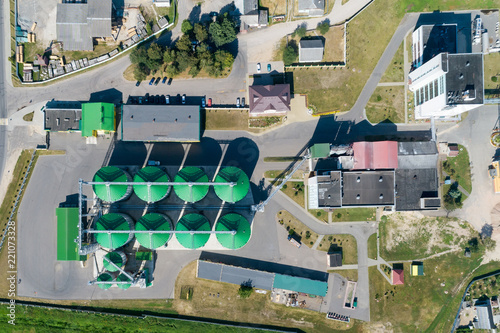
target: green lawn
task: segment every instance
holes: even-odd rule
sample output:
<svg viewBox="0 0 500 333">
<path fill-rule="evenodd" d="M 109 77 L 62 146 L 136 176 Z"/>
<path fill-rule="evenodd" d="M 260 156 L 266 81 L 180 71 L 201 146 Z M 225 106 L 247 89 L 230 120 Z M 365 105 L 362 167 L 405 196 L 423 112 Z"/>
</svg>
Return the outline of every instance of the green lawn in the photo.
<svg viewBox="0 0 500 333">
<path fill-rule="evenodd" d="M 304 208 L 305 201 L 304 203 L 305 198 L 304 197 L 306 189 L 303 182 L 301 180 L 300 182 L 294 181 L 290 181 L 282 187 L 281 191 L 288 196 L 303 208 Z"/>
<path fill-rule="evenodd" d="M 327 223 L 328 223 L 328 212 L 325 211 L 321 209 L 308 209 L 309 213 L 313 215 L 314 217 Z"/>
<path fill-rule="evenodd" d="M 388 122 L 395 123 L 405 123 L 404 96 L 404 86 L 389 86 L 391 87 L 382 86 L 376 88 L 366 106 L 366 113 L 368 120 L 372 123 Z"/>
<path fill-rule="evenodd" d="M 470 162 L 468 153 L 465 147 L 461 145 L 458 145 L 459 149 L 459 154 L 455 157 L 448 157 L 444 163 L 443 161 L 443 170 L 447 172 L 453 180 L 457 181 L 465 190 L 471 193 L 472 189 L 471 173 L 470 166 Z"/>
<path fill-rule="evenodd" d="M 449 10 L 498 8 L 498 0 L 473 0 L 469 1 L 455 0 L 439 0 L 435 1 L 419 0 L 378 0 L 373 2 L 347 25 L 347 68 L 325 70 L 321 69 L 298 69 L 293 71 L 295 93 L 307 94 L 309 106 L 314 106 L 318 113 L 337 110 L 344 111 L 349 111 L 355 102 L 378 61 L 406 12 L 419 12 L 423 11 L 430 12 L 437 10 L 445 11 Z"/>
<path fill-rule="evenodd" d="M 289 233 L 293 231 L 296 235 L 300 236 L 301 242 L 310 248 L 312 247 L 318 238 L 318 234 L 313 231 L 305 225 L 299 220 L 294 216 L 287 211 L 283 210 L 278 212 L 277 217 L 278 223 L 285 228 Z"/>
<path fill-rule="evenodd" d="M 336 234 L 332 235 L 325 235 L 320 243 L 317 248 L 317 250 L 328 252 L 336 249 L 341 248 L 342 252 L 342 261 L 343 265 L 357 264 L 357 244 L 356 240 L 352 235 L 346 234 Z"/>
<path fill-rule="evenodd" d="M 218 110 L 207 110 L 204 112 L 205 120 L 205 130 L 248 130 L 248 111 L 242 110 L 224 110 L 220 109 Z"/>
<path fill-rule="evenodd" d="M 340 269 L 336 270 L 328 270 L 329 273 L 335 273 L 340 275 L 344 277 L 350 281 L 352 281 L 356 282 L 358 279 L 358 270 L 354 269 Z"/>
<path fill-rule="evenodd" d="M 380 82 L 404 82 L 404 52 L 403 48 L 405 43 L 401 43 L 401 44 L 393 58 L 389 66 L 386 71 L 382 77 Z"/>
<path fill-rule="evenodd" d="M 292 171 L 290 170 L 284 173 L 284 170 L 268 170 L 264 172 L 264 177 L 267 178 L 275 179 L 279 177 L 280 181 L 282 179 Z M 304 171 L 300 170 L 297 170 L 291 179 L 302 179 Z M 284 184 L 287 186 L 288 188 L 288 184 Z"/>
<path fill-rule="evenodd" d="M 456 286 L 462 282 L 470 272 L 480 264 L 483 251 L 473 254 L 471 258 L 464 258 L 462 251 L 429 260 L 424 261 L 424 276 L 410 276 L 410 263 L 404 263 L 404 275 L 405 285 L 391 286 L 375 267 L 369 267 L 371 321 L 390 322 L 392 329 L 396 332 L 449 332 L 452 323 L 459 306 L 452 302 L 456 297 L 461 297 L 461 290 L 455 290 Z M 440 285 L 444 282 L 445 286 Z"/>
<path fill-rule="evenodd" d="M 377 234 L 375 233 L 370 236 L 368 240 L 368 258 L 377 260 Z"/>
<path fill-rule="evenodd" d="M 340 222 L 347 221 L 345 222 L 354 221 L 375 221 L 376 216 L 376 212 L 375 208 L 340 208 L 334 210 L 332 217 L 332 222 Z"/>
<path fill-rule="evenodd" d="M 500 97 L 500 53 L 492 53 L 484 56 L 484 76 L 485 94 L 488 96 L 495 97 L 493 96 Z"/>
</svg>

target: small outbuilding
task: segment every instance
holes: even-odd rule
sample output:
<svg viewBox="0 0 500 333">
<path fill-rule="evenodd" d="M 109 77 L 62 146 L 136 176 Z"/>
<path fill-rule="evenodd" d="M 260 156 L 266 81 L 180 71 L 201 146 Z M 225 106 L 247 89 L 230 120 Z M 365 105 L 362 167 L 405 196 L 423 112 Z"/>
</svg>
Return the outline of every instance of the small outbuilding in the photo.
<svg viewBox="0 0 500 333">
<path fill-rule="evenodd" d="M 404 283 L 404 269 L 402 268 L 392 269 L 392 277 L 393 285 L 403 285 Z"/>
<path fill-rule="evenodd" d="M 309 63 L 320 62 L 323 60 L 324 48 L 323 41 L 320 39 L 302 39 L 299 43 L 299 63 Z"/>
<path fill-rule="evenodd" d="M 411 275 L 414 276 L 423 276 L 424 274 L 424 267 L 422 262 L 413 262 L 411 265 Z"/>
<path fill-rule="evenodd" d="M 335 267 L 341 267 L 342 265 L 342 255 L 341 251 L 337 251 L 332 253 L 327 254 L 327 266 L 328 268 Z"/>
</svg>

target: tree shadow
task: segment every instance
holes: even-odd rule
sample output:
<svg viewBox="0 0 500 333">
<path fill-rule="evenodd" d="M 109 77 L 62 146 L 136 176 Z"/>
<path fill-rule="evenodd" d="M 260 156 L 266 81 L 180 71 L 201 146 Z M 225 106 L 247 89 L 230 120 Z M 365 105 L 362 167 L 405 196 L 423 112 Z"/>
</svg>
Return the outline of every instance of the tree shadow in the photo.
<svg viewBox="0 0 500 333">
<path fill-rule="evenodd" d="M 197 4 L 197 5 L 193 7 L 187 19 L 194 25 L 194 23 L 198 23 L 200 22 L 201 10 L 201 4 Z"/>
</svg>

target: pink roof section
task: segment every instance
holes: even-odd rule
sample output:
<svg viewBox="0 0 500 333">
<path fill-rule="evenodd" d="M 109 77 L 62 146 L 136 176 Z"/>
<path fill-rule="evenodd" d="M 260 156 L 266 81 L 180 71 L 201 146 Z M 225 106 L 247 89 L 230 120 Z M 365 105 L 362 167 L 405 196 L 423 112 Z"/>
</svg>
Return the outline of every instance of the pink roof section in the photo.
<svg viewBox="0 0 500 333">
<path fill-rule="evenodd" d="M 404 270 L 402 269 L 395 269 L 393 270 L 392 271 L 393 285 L 403 285 L 404 283 Z"/>
<path fill-rule="evenodd" d="M 368 142 L 362 141 L 353 143 L 354 159 L 354 166 L 352 170 L 374 169 L 396 169 L 398 166 L 398 143 L 395 141 L 390 141 Z"/>
</svg>

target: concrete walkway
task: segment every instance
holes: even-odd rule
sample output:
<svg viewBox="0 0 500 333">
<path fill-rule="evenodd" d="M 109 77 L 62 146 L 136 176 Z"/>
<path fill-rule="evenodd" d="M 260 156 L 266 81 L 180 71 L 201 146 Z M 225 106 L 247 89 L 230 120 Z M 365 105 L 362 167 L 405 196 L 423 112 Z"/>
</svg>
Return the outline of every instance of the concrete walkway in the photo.
<svg viewBox="0 0 500 333">
<path fill-rule="evenodd" d="M 377 86 L 402 86 L 406 84 L 403 82 L 381 82 L 377 84 L 379 85 Z"/>
<path fill-rule="evenodd" d="M 316 250 L 319 245 L 323 239 L 325 235 L 319 235 L 318 239 L 316 241 L 312 247 L 311 248 L 312 250 Z"/>
<path fill-rule="evenodd" d="M 449 174 L 447 174 L 444 170 L 442 171 L 445 177 L 450 177 L 450 178 L 453 182 L 454 185 L 455 183 L 459 186 L 456 187 L 464 194 L 468 197 L 470 196 L 470 193 L 460 185 L 457 181 L 453 180 Z"/>
</svg>

